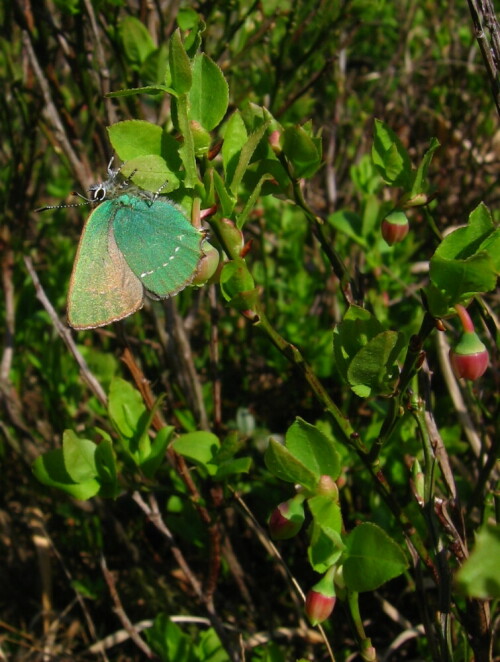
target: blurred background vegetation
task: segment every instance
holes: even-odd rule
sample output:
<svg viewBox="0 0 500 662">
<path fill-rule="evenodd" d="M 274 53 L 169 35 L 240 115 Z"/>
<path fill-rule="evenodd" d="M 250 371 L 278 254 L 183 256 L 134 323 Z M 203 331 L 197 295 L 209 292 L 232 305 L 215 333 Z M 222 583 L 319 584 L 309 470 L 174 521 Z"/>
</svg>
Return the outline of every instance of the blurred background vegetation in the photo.
<svg viewBox="0 0 500 662">
<path fill-rule="evenodd" d="M 128 490 L 114 502 L 75 502 L 36 483 L 29 466 L 39 453 L 58 446 L 66 427 L 90 438 L 107 425 L 105 409 L 80 376 L 79 368 L 39 301 L 23 258 L 30 255 L 46 294 L 60 318 L 64 320 L 66 292 L 86 207 L 36 215 L 34 208 L 66 201 L 105 176 L 111 152 L 105 128 L 120 119 L 139 118 L 170 126 L 168 98 L 151 96 L 106 99 L 106 92 L 160 82 L 164 71 L 162 46 L 178 25 L 185 33 L 203 18 L 202 49 L 221 66 L 230 86 L 230 112 L 252 103 L 267 107 L 284 127 L 310 120 L 323 139 L 324 167 L 306 184 L 306 197 L 316 213 L 324 216 L 345 210 L 373 224 L 365 248 L 331 228 L 332 240 L 352 271 L 361 273 L 366 299 L 387 326 L 410 333 L 417 329 L 420 311 L 412 297 L 427 275 L 417 267 L 428 259 L 437 244 L 420 212 L 414 211 L 409 240 L 389 253 L 374 224 L 381 201 L 389 195 L 370 163 L 373 117 L 390 124 L 417 163 L 434 135 L 442 143 L 429 174 L 437 193 L 432 212 L 438 232 L 465 223 L 469 213 L 482 199 L 498 218 L 500 137 L 496 112 L 466 3 L 437 0 L 294 0 L 177 2 L 134 0 L 8 0 L 1 5 L 0 69 L 1 173 L 0 177 L 2 296 L 0 318 L 4 332 L 0 380 L 0 557 L 0 638 L 4 659 L 95 659 L 88 647 L 119 627 L 98 560 L 101 550 L 117 576 L 121 600 L 134 624 L 160 613 L 203 615 L 163 540 L 130 499 Z M 244 496 L 261 526 L 274 505 L 287 496 L 286 488 L 268 474 L 261 457 L 268 434 L 282 434 L 297 414 L 313 422 L 322 415 L 307 386 L 255 329 L 204 290 L 184 292 L 164 306 L 149 304 L 125 323 L 75 335 L 78 348 L 106 392 L 113 376 L 132 377 L 121 358 L 127 345 L 156 394 L 165 393 L 164 417 L 180 430 L 190 431 L 213 419 L 211 325 L 216 315 L 220 353 L 217 369 L 222 391 L 222 417 L 218 431 L 237 430 L 245 441 L 245 452 L 255 458 L 251 475 L 232 487 Z M 384 405 L 378 402 L 362 403 L 345 392 L 333 366 L 331 331 L 343 312 L 339 289 L 300 209 L 265 195 L 244 231 L 252 241 L 252 274 L 264 288 L 267 313 L 281 333 L 300 348 L 329 391 L 355 421 L 375 434 Z M 215 599 L 221 618 L 251 634 L 283 628 L 272 644 L 255 648 L 253 660 L 324 659 L 314 631 L 299 629 L 301 606 L 292 600 L 281 570 L 260 544 L 252 522 L 230 497 L 218 514 L 223 524 L 223 567 Z M 206 532 L 185 496 L 184 487 L 171 469 L 166 469 L 157 498 L 194 571 L 206 572 Z M 374 645 L 386 649 L 401 630 L 396 617 L 381 609 L 392 600 L 410 624 L 421 622 L 408 576 L 367 597 L 364 607 Z M 360 513 L 390 522 L 365 476 L 353 480 L 357 462 L 346 453 L 345 520 L 355 522 Z M 438 422 L 449 452 L 465 453 L 455 464 L 459 481 L 468 484 L 467 448 L 439 373 L 434 384 Z M 346 615 L 340 612 L 331 626 L 339 660 L 347 660 L 355 648 Z M 300 540 L 286 551 L 286 560 L 300 584 L 312 582 Z M 424 637 L 413 637 L 393 659 L 430 659 Z M 406 422 L 393 441 L 411 455 L 419 453 L 413 424 Z M 135 644 L 128 641 L 107 651 L 111 660 L 145 659 Z M 388 473 L 404 491 L 407 480 L 402 455 L 393 455 Z M 135 35 L 128 18 L 140 19 L 152 43 Z M 494 387 L 484 393 L 484 410 L 494 411 Z M 43 658 L 44 647 L 57 656 Z"/>
</svg>

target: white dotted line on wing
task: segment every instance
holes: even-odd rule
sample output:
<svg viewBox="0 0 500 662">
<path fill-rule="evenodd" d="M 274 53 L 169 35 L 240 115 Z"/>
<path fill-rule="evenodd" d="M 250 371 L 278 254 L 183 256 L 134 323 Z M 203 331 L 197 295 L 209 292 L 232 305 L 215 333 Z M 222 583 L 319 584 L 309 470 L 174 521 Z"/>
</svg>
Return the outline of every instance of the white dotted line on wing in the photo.
<svg viewBox="0 0 500 662">
<path fill-rule="evenodd" d="M 175 257 L 175 253 L 176 253 L 180 250 L 179 246 L 175 248 L 174 253 L 169 259 L 169 260 L 158 267 L 152 270 L 141 273 L 140 276 L 142 278 L 148 275 L 150 275 L 154 273 L 159 270 L 159 269 L 167 266 L 169 262 L 173 260 Z M 179 239 L 181 239 L 180 236 Z"/>
</svg>

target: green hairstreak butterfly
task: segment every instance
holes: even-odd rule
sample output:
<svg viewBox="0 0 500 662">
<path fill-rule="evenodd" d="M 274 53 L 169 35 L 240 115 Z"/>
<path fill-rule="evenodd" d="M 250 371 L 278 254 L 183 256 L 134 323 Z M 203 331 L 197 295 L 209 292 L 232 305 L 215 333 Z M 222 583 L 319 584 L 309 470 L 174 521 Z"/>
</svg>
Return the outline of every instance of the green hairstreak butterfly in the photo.
<svg viewBox="0 0 500 662">
<path fill-rule="evenodd" d="M 201 247 L 204 233 L 193 227 L 183 213 L 172 202 L 158 198 L 158 194 L 149 193 L 118 179 L 119 170 L 111 170 L 111 163 L 108 169 L 109 179 L 91 187 L 92 202 L 100 202 L 87 219 L 81 236 L 71 278 L 68 297 L 68 323 L 75 329 L 96 328 L 124 318 L 142 307 L 145 293 L 157 298 L 166 298 L 175 295 L 191 283 L 196 274 L 199 263 L 204 254 Z"/>
</svg>

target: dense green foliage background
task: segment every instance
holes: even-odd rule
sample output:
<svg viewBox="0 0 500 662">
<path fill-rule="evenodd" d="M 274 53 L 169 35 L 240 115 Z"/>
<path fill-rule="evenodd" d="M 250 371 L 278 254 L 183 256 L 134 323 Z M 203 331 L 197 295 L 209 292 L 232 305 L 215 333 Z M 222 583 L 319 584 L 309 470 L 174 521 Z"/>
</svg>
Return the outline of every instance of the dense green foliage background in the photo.
<svg viewBox="0 0 500 662">
<path fill-rule="evenodd" d="M 281 438 L 298 415 L 332 436 L 332 424 L 304 375 L 266 334 L 223 300 L 217 285 L 187 290 L 165 303 L 146 301 L 144 309 L 122 323 L 71 335 L 89 370 L 82 371 L 39 295 L 24 259 L 28 255 L 56 315 L 64 322 L 68 282 L 87 206 L 34 214 L 36 207 L 74 202 L 70 194 L 103 179 L 112 152 L 106 128 L 120 120 L 141 119 L 164 127 L 178 140 L 168 94 L 107 97 L 106 93 L 161 83 L 166 75 L 168 39 L 179 26 L 186 46 L 192 33 L 199 35 L 202 50 L 219 65 L 230 86 L 226 119 L 210 138 L 215 153 L 231 114 L 238 108 L 247 119 L 255 106 L 264 106 L 283 128 L 307 123 L 322 140 L 322 165 L 303 180 L 302 193 L 310 209 L 325 220 L 325 234 L 358 284 L 364 304 L 386 328 L 399 330 L 407 341 L 420 328 L 423 308 L 419 290 L 429 282 L 427 264 L 443 234 L 464 223 L 482 200 L 498 223 L 500 132 L 486 74 L 465 5 L 440 1 L 304 0 L 154 3 L 130 0 L 8 0 L 0 9 L 5 34 L 0 39 L 1 117 L 0 236 L 3 290 L 0 317 L 4 331 L 0 379 L 0 553 L 0 652 L 4 659 L 88 660 L 97 657 L 92 645 L 125 626 L 121 608 L 132 623 L 146 625 L 162 614 L 187 618 L 181 628 L 197 649 L 181 655 L 182 637 L 170 624 L 158 629 L 174 648 L 162 660 L 230 660 L 193 616 L 216 618 L 227 625 L 235 659 L 260 660 L 330 659 L 323 638 L 307 624 L 290 576 L 305 590 L 314 583 L 305 534 L 279 545 L 283 560 L 270 545 L 264 528 L 271 509 L 294 493 L 265 466 L 264 453 L 269 437 Z M 334 362 L 332 330 L 347 311 L 342 289 L 302 207 L 267 181 L 243 230 L 249 251 L 246 258 L 268 320 L 302 355 L 327 392 L 369 446 L 376 438 L 392 403 L 389 397 L 358 398 L 345 384 Z M 117 376 L 139 388 L 148 406 L 162 394 L 159 416 L 180 433 L 208 430 L 233 441 L 240 457 L 252 458 L 251 470 L 218 482 L 175 458 L 152 479 L 124 471 L 117 498 L 76 501 L 37 482 L 30 467 L 39 454 L 60 447 L 65 429 L 95 441 L 117 437 L 103 400 L 87 380 L 92 374 L 106 395 Z M 429 587 L 425 568 L 412 569 L 359 600 L 366 631 L 382 659 L 468 659 L 487 660 L 492 624 L 482 632 L 463 595 L 451 597 L 449 586 Z M 472 548 L 475 532 L 494 514 L 494 471 L 498 442 L 498 371 L 489 370 L 480 384 L 460 389 L 468 423 L 456 413 L 459 401 L 445 373 L 446 350 L 430 336 L 421 390 L 429 401 L 455 477 L 463 520 L 453 524 Z M 396 203 L 397 191 L 385 184 L 371 160 L 374 117 L 391 127 L 417 166 L 434 135 L 441 142 L 428 173 L 433 199 L 428 207 L 409 210 L 411 230 L 405 242 L 390 249 L 378 232 L 382 213 Z M 408 413 L 401 416 L 380 454 L 390 490 L 429 547 L 437 564 L 458 567 L 450 530 L 428 528 L 412 495 L 409 476 L 414 457 L 425 463 L 417 423 Z M 402 527 L 374 487 L 374 479 L 352 448 L 339 446 L 342 470 L 338 482 L 345 528 L 363 521 L 375 522 L 404 546 Z M 348 608 L 339 604 L 325 629 L 337 660 L 361 659 Z M 474 303 L 478 329 L 496 361 L 494 311 L 499 296 L 491 292 Z M 149 654 L 127 635 L 122 642 L 99 654 L 102 660 L 140 660 Z M 153 495 L 175 542 L 162 535 L 137 504 Z M 181 550 L 190 570 L 214 597 L 200 602 L 173 548 Z M 236 209 L 242 208 L 258 181 L 250 163 Z M 427 620 L 448 621 L 433 643 Z M 443 477 L 436 467 L 435 497 L 446 495 Z M 450 321 L 450 337 L 458 337 L 458 325 Z M 120 600 L 113 598 L 108 565 Z M 191 492 L 182 473 L 188 471 L 194 486 Z"/>
</svg>

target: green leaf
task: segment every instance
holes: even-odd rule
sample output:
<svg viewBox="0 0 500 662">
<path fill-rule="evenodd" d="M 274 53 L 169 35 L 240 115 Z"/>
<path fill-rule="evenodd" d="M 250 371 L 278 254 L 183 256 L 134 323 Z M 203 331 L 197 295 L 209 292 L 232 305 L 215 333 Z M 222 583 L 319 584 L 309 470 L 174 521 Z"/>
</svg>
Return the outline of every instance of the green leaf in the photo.
<svg viewBox="0 0 500 662">
<path fill-rule="evenodd" d="M 286 435 L 286 448 L 290 453 L 319 478 L 322 475 L 327 475 L 331 477 L 335 480 L 340 475 L 340 458 L 335 448 L 334 442 L 313 425 L 308 423 L 298 416 L 295 421 L 288 429 Z"/>
<path fill-rule="evenodd" d="M 180 628 L 170 620 L 166 614 L 160 613 L 155 618 L 152 627 L 145 631 L 146 638 L 148 643 L 151 647 L 159 656 L 162 662 L 198 662 L 199 658 L 195 655 L 191 638 L 184 634 Z"/>
<path fill-rule="evenodd" d="M 139 67 L 155 49 L 153 41 L 147 29 L 142 22 L 132 16 L 128 16 L 121 20 L 119 27 L 119 31 L 127 59 L 134 69 L 138 69 Z"/>
<path fill-rule="evenodd" d="M 143 189 L 155 193 L 161 189 L 161 193 L 167 193 L 177 189 L 180 183 L 176 174 L 170 170 L 164 158 L 154 154 L 136 157 L 127 161 L 121 169 L 121 173 L 127 178 L 132 177 L 132 181 L 138 186 Z"/>
<path fill-rule="evenodd" d="M 500 557 L 500 524 L 486 524 L 478 533 L 471 555 L 465 562 L 456 575 L 457 586 L 461 591 L 470 597 L 487 600 L 500 598 L 500 576 L 498 570 L 498 561 Z"/>
<path fill-rule="evenodd" d="M 141 156 L 146 156 L 154 154 L 162 156 L 162 142 L 163 132 L 162 128 L 154 124 L 140 120 L 127 120 L 113 124 L 107 128 L 110 141 L 115 151 L 123 162 Z"/>
<path fill-rule="evenodd" d="M 331 528 L 339 534 L 341 533 L 343 524 L 341 512 L 339 504 L 329 496 L 320 494 L 312 497 L 307 500 L 308 506 L 315 521 L 322 526 Z"/>
<path fill-rule="evenodd" d="M 384 331 L 368 341 L 366 345 L 357 352 L 350 363 L 347 373 L 347 377 L 353 391 L 360 397 L 368 397 L 373 394 L 388 395 L 393 391 L 398 375 L 396 360 L 404 345 L 404 337 L 396 331 Z"/>
<path fill-rule="evenodd" d="M 223 137 L 224 139 L 221 151 L 222 158 L 226 182 L 228 186 L 231 184 L 241 151 L 248 138 L 248 134 L 240 112 L 236 111 L 231 116 L 225 125 Z"/>
<path fill-rule="evenodd" d="M 310 543 L 308 549 L 308 557 L 311 565 L 316 572 L 323 573 L 339 560 L 345 548 L 340 535 L 335 529 L 322 525 L 318 522 L 314 520 L 311 530 Z"/>
<path fill-rule="evenodd" d="M 386 182 L 394 186 L 401 186 L 407 190 L 411 187 L 412 173 L 411 164 L 409 156 L 406 150 L 397 136 L 387 125 L 376 118 L 374 126 L 374 140 L 372 148 L 372 158 L 379 171 Z"/>
<path fill-rule="evenodd" d="M 250 190 L 252 191 L 248 198 L 244 208 L 237 218 L 236 225 L 237 229 L 241 229 L 245 223 L 260 196 L 262 186 L 266 180 L 272 179 L 272 175 L 265 173 L 259 180 L 255 186 Z"/>
<path fill-rule="evenodd" d="M 72 480 L 76 483 L 82 483 L 94 479 L 98 474 L 95 460 L 95 456 L 97 445 L 92 441 L 78 438 L 71 430 L 66 430 L 63 436 L 62 449 L 65 467 Z"/>
<path fill-rule="evenodd" d="M 230 658 L 222 645 L 218 636 L 213 628 L 210 628 L 205 631 L 200 633 L 198 645 L 195 648 L 199 660 L 203 662 L 230 662 Z"/>
<path fill-rule="evenodd" d="M 242 457 L 240 458 L 236 458 L 219 463 L 212 463 L 216 468 L 215 473 L 212 474 L 216 480 L 221 480 L 230 475 L 242 473 L 248 473 L 252 464 L 252 459 L 249 457 Z"/>
<path fill-rule="evenodd" d="M 124 89 L 106 93 L 105 96 L 107 98 L 119 98 L 124 97 L 135 96 L 141 94 L 157 95 L 163 93 L 170 93 L 172 92 L 171 88 L 161 84 L 157 84 L 153 85 L 144 86 L 139 88 L 132 88 Z"/>
<path fill-rule="evenodd" d="M 148 55 L 140 70 L 140 78 L 151 85 L 149 86 L 159 86 L 159 93 L 164 93 L 166 87 L 165 83 L 168 69 L 168 44 L 164 41 L 160 46 Z"/>
<path fill-rule="evenodd" d="M 139 392 L 126 381 L 120 378 L 116 378 L 112 381 L 109 396 L 109 403 L 108 408 L 111 419 L 118 432 L 126 438 L 133 438 L 147 416 L 147 411 Z"/>
<path fill-rule="evenodd" d="M 193 83 L 189 93 L 190 113 L 190 118 L 197 121 L 208 131 L 213 130 L 223 119 L 227 110 L 229 95 L 228 85 L 219 67 L 206 54 L 199 54 L 194 57 L 192 73 L 193 77 Z"/>
<path fill-rule="evenodd" d="M 431 281 L 443 297 L 452 305 L 456 303 L 463 302 L 479 293 L 487 292 L 495 288 L 497 280 L 495 266 L 489 254 L 480 252 L 464 260 L 449 260 L 436 256 L 431 259 L 429 272 Z"/>
<path fill-rule="evenodd" d="M 252 133 L 250 135 L 241 149 L 236 167 L 229 188 L 234 195 L 237 195 L 239 187 L 253 155 L 257 147 L 265 134 L 270 122 L 266 122 Z"/>
<path fill-rule="evenodd" d="M 197 26 L 199 21 L 199 15 L 193 8 L 189 7 L 183 7 L 178 10 L 176 18 L 177 23 L 182 30 L 185 31 L 191 30 Z"/>
<path fill-rule="evenodd" d="M 265 453 L 265 462 L 268 469 L 278 478 L 287 482 L 298 483 L 309 489 L 313 490 L 317 484 L 319 476 L 314 473 L 299 460 L 292 455 L 283 445 L 271 438 Z"/>
<path fill-rule="evenodd" d="M 89 455 L 92 456 L 92 451 L 88 445 L 93 443 L 88 440 L 79 440 L 70 430 L 64 432 L 63 443 L 63 449 L 57 449 L 41 455 L 33 462 L 32 469 L 35 476 L 42 484 L 61 490 L 78 500 L 86 500 L 96 495 L 99 491 L 101 486 L 97 476 L 97 468 L 93 474 L 90 468 L 92 464 L 92 457 L 89 461 Z M 82 480 L 75 480 L 70 473 L 74 476 L 82 476 Z M 65 458 L 64 445 L 68 446 Z M 71 464 L 68 468 L 66 460 Z M 96 448 L 94 443 L 94 454 Z"/>
<path fill-rule="evenodd" d="M 439 142 L 436 138 L 432 138 L 428 149 L 425 153 L 419 165 L 411 188 L 410 197 L 411 198 L 421 193 L 426 193 L 428 189 L 426 178 L 427 178 L 427 172 L 435 152 L 440 146 Z"/>
<path fill-rule="evenodd" d="M 109 396 L 108 409 L 110 417 L 119 434 L 124 449 L 138 467 L 150 454 L 151 450 L 148 436 L 149 414 L 138 391 L 123 379 L 115 378 L 111 385 Z"/>
<path fill-rule="evenodd" d="M 241 258 L 237 258 L 228 262 L 224 265 L 220 275 L 220 281 L 221 291 L 226 301 L 230 301 L 238 294 L 253 290 L 255 286 L 253 278 L 248 269 L 245 260 Z"/>
<path fill-rule="evenodd" d="M 164 459 L 167 447 L 171 439 L 174 430 L 174 426 L 166 426 L 159 430 L 151 445 L 151 451 L 148 457 L 141 463 L 141 469 L 148 478 L 153 478 Z"/>
<path fill-rule="evenodd" d="M 293 173 L 296 178 L 307 177 L 311 177 L 317 170 L 322 163 L 321 151 L 318 147 L 318 143 L 312 138 L 304 127 L 289 127 L 282 133 L 282 145 L 283 151 L 292 166 Z"/>
<path fill-rule="evenodd" d="M 363 523 L 356 527 L 349 535 L 345 541 L 346 547 L 346 558 L 343 565 L 343 574 L 346 585 L 352 591 L 361 592 L 374 590 L 389 580 L 402 574 L 409 565 L 400 546 L 393 540 L 379 527 L 372 523 Z"/>
<path fill-rule="evenodd" d="M 186 93 L 178 96 L 176 102 L 178 126 L 183 138 L 183 141 L 179 149 L 179 153 L 185 170 L 185 178 L 184 183 L 187 188 L 194 188 L 198 181 L 198 175 L 196 165 L 195 145 L 190 122 L 188 116 L 188 98 Z"/>
<path fill-rule="evenodd" d="M 483 242 L 492 234 L 495 229 L 491 215 L 485 204 L 481 203 L 470 213 L 467 226 L 456 229 L 444 238 L 434 253 L 434 257 L 438 257 L 450 260 L 455 259 L 460 260 L 464 260 L 472 256 L 476 253 Z"/>
<path fill-rule="evenodd" d="M 226 217 L 230 217 L 236 203 L 236 199 L 227 189 L 224 182 L 218 172 L 212 169 L 213 177 L 213 181 L 221 207 L 222 214 Z"/>
<path fill-rule="evenodd" d="M 351 305 L 346 312 L 342 321 L 335 328 L 333 334 L 333 341 L 334 355 L 337 369 L 343 378 L 348 382 L 348 371 L 350 363 L 356 355 L 367 343 L 372 338 L 385 330 L 377 319 L 367 310 L 358 306 Z"/>
<path fill-rule="evenodd" d="M 363 230 L 361 217 L 356 213 L 346 210 L 339 210 L 328 217 L 328 221 L 337 231 L 341 232 L 353 240 L 364 248 L 368 248 L 368 244 L 362 235 Z"/>
<path fill-rule="evenodd" d="M 175 451 L 190 461 L 209 470 L 208 466 L 215 456 L 220 446 L 220 442 L 217 436 L 211 433 L 202 431 L 197 431 L 182 435 L 173 441 L 172 446 Z M 210 473 L 214 472 L 213 467 L 210 467 Z"/>
<path fill-rule="evenodd" d="M 483 252 L 487 253 L 491 260 L 494 270 L 497 275 L 500 274 L 500 229 L 496 228 L 491 234 L 482 241 L 478 248 L 478 252 Z"/>
<path fill-rule="evenodd" d="M 490 212 L 484 204 L 480 203 L 470 214 L 467 226 L 458 229 L 446 236 L 436 250 L 430 262 L 430 273 L 431 287 L 426 291 L 430 311 L 437 315 L 446 314 L 447 308 L 457 303 L 464 302 L 471 297 L 495 288 L 500 266 L 500 232 L 494 225 Z"/>
<path fill-rule="evenodd" d="M 103 440 L 97 447 L 95 453 L 95 464 L 99 482 L 101 483 L 101 488 L 99 492 L 100 496 L 107 498 L 116 498 L 119 492 L 119 488 L 117 476 L 116 462 L 112 444 L 109 440 Z"/>
<path fill-rule="evenodd" d="M 177 29 L 170 38 L 169 47 L 169 62 L 171 81 L 171 86 L 177 95 L 182 95 L 188 93 L 192 84 L 192 78 L 191 63 L 183 45 L 179 29 Z"/>
</svg>

